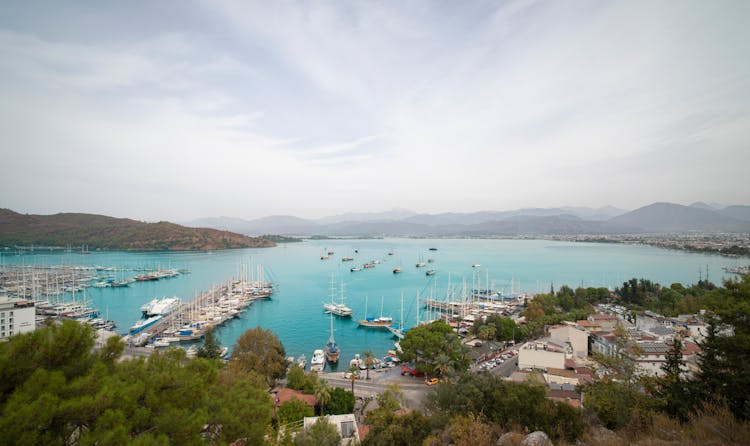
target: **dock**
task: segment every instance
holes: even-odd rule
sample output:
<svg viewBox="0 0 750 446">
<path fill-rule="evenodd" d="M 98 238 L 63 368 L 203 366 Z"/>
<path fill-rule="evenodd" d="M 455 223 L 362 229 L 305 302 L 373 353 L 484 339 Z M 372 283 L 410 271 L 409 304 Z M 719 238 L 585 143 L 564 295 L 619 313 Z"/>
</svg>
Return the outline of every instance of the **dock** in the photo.
<svg viewBox="0 0 750 446">
<path fill-rule="evenodd" d="M 273 293 L 273 286 L 271 282 L 251 280 L 233 280 L 224 285 L 213 287 L 188 302 L 184 302 L 174 311 L 163 317 L 145 330 L 137 334 L 125 336 L 127 345 L 140 346 L 153 341 L 157 346 L 167 346 L 173 343 L 192 341 L 202 338 L 207 330 L 219 326 L 232 319 L 237 318 L 254 302 L 259 299 L 269 299 Z"/>
</svg>

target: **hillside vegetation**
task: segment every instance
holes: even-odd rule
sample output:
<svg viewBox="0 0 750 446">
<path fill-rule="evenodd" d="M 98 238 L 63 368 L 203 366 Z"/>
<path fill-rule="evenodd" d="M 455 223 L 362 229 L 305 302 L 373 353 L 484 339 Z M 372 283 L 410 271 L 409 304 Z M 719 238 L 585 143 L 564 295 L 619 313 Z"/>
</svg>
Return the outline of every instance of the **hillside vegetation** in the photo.
<svg viewBox="0 0 750 446">
<path fill-rule="evenodd" d="M 30 245 L 51 246 L 86 246 L 90 249 L 151 251 L 156 250 L 206 250 L 253 247 L 265 247 L 276 246 L 273 242 L 260 238 L 250 237 L 226 231 L 204 228 L 190 228 L 167 222 L 147 223 L 129 219 L 90 214 L 72 213 L 64 213 L 52 215 L 26 215 L 17 213 L 7 209 L 0 209 L 0 246 Z"/>
</svg>

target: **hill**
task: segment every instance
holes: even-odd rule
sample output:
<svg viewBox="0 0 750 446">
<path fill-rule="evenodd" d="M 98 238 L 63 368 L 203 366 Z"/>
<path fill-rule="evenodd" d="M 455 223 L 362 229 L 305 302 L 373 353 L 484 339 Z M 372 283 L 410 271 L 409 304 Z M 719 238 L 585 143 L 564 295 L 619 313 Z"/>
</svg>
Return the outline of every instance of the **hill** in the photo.
<svg viewBox="0 0 750 446">
<path fill-rule="evenodd" d="M 733 206 L 729 206 L 718 211 L 720 214 L 737 219 L 746 221 L 750 221 L 750 206 L 742 205 L 735 205 Z"/>
<path fill-rule="evenodd" d="M 20 214 L 7 209 L 0 209 L 0 246 L 29 245 L 54 246 L 86 246 L 90 249 L 150 251 L 159 250 L 210 250 L 219 249 L 276 246 L 273 242 L 260 238 L 254 238 L 226 231 L 204 228 L 190 228 L 167 222 L 145 223 L 130 219 L 78 213 L 64 213 L 52 215 L 36 215 Z"/>
<path fill-rule="evenodd" d="M 645 231 L 654 232 L 672 232 L 695 231 L 724 232 L 743 232 L 750 231 L 750 222 L 740 220 L 715 211 L 693 206 L 686 206 L 669 203 L 655 203 L 607 220 L 611 224 L 639 228 Z"/>
</svg>

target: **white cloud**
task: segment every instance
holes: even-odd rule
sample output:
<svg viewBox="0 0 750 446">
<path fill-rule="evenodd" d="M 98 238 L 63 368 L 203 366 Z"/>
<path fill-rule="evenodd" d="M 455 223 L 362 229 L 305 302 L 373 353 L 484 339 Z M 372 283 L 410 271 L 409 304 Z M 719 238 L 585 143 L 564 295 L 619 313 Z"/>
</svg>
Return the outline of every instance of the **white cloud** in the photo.
<svg viewBox="0 0 750 446">
<path fill-rule="evenodd" d="M 278 213 L 314 216 L 330 213 L 398 207 L 435 212 L 569 204 L 635 207 L 651 201 L 702 194 L 705 201 L 750 201 L 741 180 L 727 175 L 705 187 L 694 179 L 704 168 L 717 175 L 748 163 L 750 84 L 749 32 L 742 19 L 749 7 L 733 2 L 721 10 L 698 3 L 582 2 L 571 4 L 533 2 L 467 3 L 276 2 L 272 3 L 206 2 L 191 14 L 211 16 L 211 22 L 175 20 L 164 32 L 142 31 L 141 37 L 115 41 L 49 37 L 50 32 L 0 30 L 0 127 L 4 140 L 5 161 L 15 173 L 0 179 L 0 186 L 27 185 L 29 189 L 8 200 L 10 207 L 38 210 L 84 206 L 90 211 L 138 216 L 176 218 L 216 214 L 249 217 Z M 29 165 L 42 172 L 29 187 Z M 164 204 L 174 193 L 192 197 Z M 694 163 L 679 149 L 695 152 Z"/>
</svg>

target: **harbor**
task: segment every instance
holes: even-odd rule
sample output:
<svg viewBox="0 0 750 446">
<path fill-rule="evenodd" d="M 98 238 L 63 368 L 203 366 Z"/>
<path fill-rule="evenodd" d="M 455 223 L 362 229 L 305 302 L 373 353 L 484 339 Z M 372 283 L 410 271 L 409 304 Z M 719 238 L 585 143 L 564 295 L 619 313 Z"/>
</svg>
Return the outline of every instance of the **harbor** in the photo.
<svg viewBox="0 0 750 446">
<path fill-rule="evenodd" d="M 230 281 L 226 284 L 209 289 L 190 301 L 178 304 L 168 311 L 154 312 L 143 311 L 145 319 L 138 322 L 130 328 L 130 332 L 123 338 L 129 346 L 141 346 L 151 343 L 158 347 L 166 347 L 173 344 L 201 339 L 209 329 L 216 329 L 228 321 L 239 317 L 256 300 L 270 298 L 273 293 L 273 284 L 267 281 L 242 279 Z M 151 308 L 160 304 L 165 300 L 153 300 Z"/>
<path fill-rule="evenodd" d="M 747 266 L 747 260 L 668 250 L 639 245 L 611 245 L 541 240 L 332 239 L 313 240 L 266 249 L 256 248 L 200 252 L 92 252 L 88 254 L 48 252 L 20 255 L 9 253 L 0 255 L 1 294 L 52 304 L 77 303 L 98 311 L 99 315 L 88 320 L 112 321 L 116 333 L 129 336 L 131 327 L 143 317 L 142 307 L 156 299 L 180 298 L 180 312 L 162 318 L 139 333 L 156 331 L 145 344 L 168 343 L 162 338 L 178 338 L 184 326 L 213 323 L 219 343 L 230 348 L 247 329 L 259 326 L 277 333 L 289 357 L 305 355 L 309 363 L 316 349 L 323 349 L 331 335 L 331 319 L 324 304 L 345 304 L 342 314 L 333 313 L 333 333 L 341 355 L 339 369 L 344 368 L 351 358 L 368 350 L 381 357 L 394 348 L 395 334 L 384 328 L 360 327 L 357 321 L 369 318 L 390 318 L 400 331 L 447 314 L 450 321 L 457 315 L 466 323 L 488 311 L 512 311 L 511 305 L 522 305 L 522 293 L 548 292 L 551 285 L 614 287 L 632 277 L 647 277 L 661 283 L 696 283 L 709 264 L 712 282 L 719 283 L 723 277 L 737 277 L 721 268 Z M 222 307 L 221 298 L 230 295 L 231 281 L 258 281 L 261 262 L 265 281 L 273 283 L 273 297 L 256 299 L 232 319 L 212 320 L 208 313 Z M 134 281 L 123 287 L 95 287 L 96 282 L 127 279 L 164 269 L 187 269 L 191 272 L 151 281 Z M 378 266 L 351 273 L 351 265 L 359 265 L 381 258 Z M 181 335 L 182 344 L 197 343 L 197 332 Z M 392 274 L 392 268 L 401 264 L 402 274 Z M 319 259 L 330 251 L 335 252 L 326 262 Z M 429 266 L 416 268 L 421 256 Z M 426 268 L 435 269 L 436 275 L 425 276 Z M 341 262 L 343 256 L 352 257 L 354 261 Z M 404 298 L 402 317 L 401 294 Z"/>
</svg>

